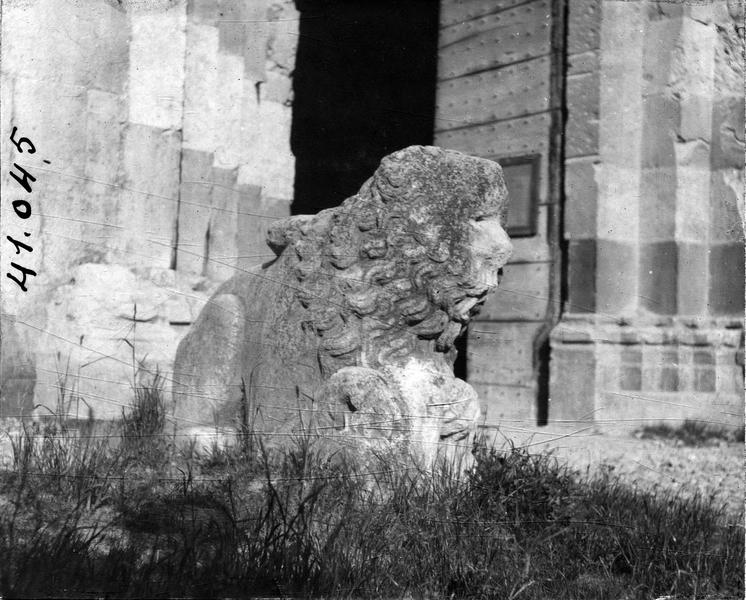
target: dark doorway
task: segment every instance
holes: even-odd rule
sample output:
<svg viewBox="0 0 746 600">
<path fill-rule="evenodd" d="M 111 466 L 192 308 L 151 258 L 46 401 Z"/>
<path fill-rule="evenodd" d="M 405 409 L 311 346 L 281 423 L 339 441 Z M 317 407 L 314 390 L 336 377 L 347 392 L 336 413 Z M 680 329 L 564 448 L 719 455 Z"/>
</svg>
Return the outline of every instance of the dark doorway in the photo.
<svg viewBox="0 0 746 600">
<path fill-rule="evenodd" d="M 313 213 L 339 204 L 346 198 L 356 193 L 386 154 L 413 144 L 431 144 L 433 139 L 438 41 L 438 0 L 297 0 L 296 4 L 301 14 L 299 40 L 293 82 L 294 92 L 291 146 L 296 159 L 295 195 L 292 210 L 293 214 Z"/>
</svg>

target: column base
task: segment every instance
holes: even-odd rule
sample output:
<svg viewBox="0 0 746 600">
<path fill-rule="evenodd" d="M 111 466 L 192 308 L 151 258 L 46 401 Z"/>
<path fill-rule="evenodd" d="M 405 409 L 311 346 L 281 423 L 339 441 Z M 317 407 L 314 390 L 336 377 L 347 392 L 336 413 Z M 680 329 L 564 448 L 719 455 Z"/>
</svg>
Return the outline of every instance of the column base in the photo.
<svg viewBox="0 0 746 600">
<path fill-rule="evenodd" d="M 705 421 L 716 426 L 744 426 L 743 328 L 740 322 L 724 319 L 707 321 L 679 318 L 667 318 L 656 321 L 612 322 L 597 317 L 566 315 L 551 333 L 551 353 L 549 423 L 572 425 L 592 424 L 602 431 L 634 430 L 646 425 L 664 422 L 675 427 L 687 420 Z"/>
</svg>

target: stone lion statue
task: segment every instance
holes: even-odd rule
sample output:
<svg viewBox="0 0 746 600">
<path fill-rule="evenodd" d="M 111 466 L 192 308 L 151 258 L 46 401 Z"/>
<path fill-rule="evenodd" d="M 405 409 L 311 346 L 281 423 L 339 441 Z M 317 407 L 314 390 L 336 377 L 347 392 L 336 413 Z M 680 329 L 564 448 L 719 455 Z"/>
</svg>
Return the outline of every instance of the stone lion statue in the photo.
<svg viewBox="0 0 746 600">
<path fill-rule="evenodd" d="M 441 445 L 466 445 L 481 413 L 474 388 L 454 376 L 455 341 L 498 282 L 498 272 L 513 250 L 504 229 L 507 193 L 499 164 L 434 147 L 413 146 L 385 157 L 371 179 L 341 205 L 320 213 L 286 218 L 270 226 L 267 242 L 277 257 L 253 271 L 236 274 L 218 289 L 176 350 L 174 394 L 177 431 L 188 436 L 231 434 L 246 425 L 276 443 L 302 432 L 332 437 L 354 446 L 387 445 L 432 459 Z"/>
</svg>

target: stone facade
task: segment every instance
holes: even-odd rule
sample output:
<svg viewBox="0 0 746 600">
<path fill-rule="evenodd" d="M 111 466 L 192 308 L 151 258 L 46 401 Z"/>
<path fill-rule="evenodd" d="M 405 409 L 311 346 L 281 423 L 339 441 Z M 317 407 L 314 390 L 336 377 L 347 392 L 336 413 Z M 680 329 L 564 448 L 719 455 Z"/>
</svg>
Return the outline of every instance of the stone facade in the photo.
<svg viewBox="0 0 746 600">
<path fill-rule="evenodd" d="M 608 427 L 637 427 L 643 421 L 694 418 L 734 425 L 743 421 L 743 324 L 744 297 L 743 202 L 744 124 L 742 3 L 720 0 L 710 3 L 569 1 L 568 29 L 567 120 L 565 146 L 565 237 L 567 245 L 567 297 L 561 322 L 552 333 L 550 420 L 562 422 L 592 421 Z"/>
<path fill-rule="evenodd" d="M 607 0 L 442 0 L 435 144 L 497 159 L 528 153 L 540 156 L 536 236 L 518 238 L 500 290 L 486 306 L 467 343 L 467 374 L 485 402 L 482 412 L 489 423 L 533 427 L 542 413 L 537 401 L 550 329 L 548 422 L 638 426 L 644 420 L 700 418 L 733 424 L 743 419 L 743 174 L 744 170 L 743 3 L 733 0 L 691 3 Z M 100 418 L 114 418 L 130 400 L 134 361 L 169 372 L 175 349 L 217 284 L 274 256 L 263 244 L 268 226 L 291 209 L 295 166 L 291 151 L 292 87 L 300 15 L 293 0 L 7 0 L 2 3 L 2 62 L 0 72 L 2 194 L 0 269 L 0 417 L 57 408 L 60 382 L 67 375 Z M 552 166 L 562 97 L 567 111 L 559 176 Z M 559 86 L 554 68 L 557 31 L 564 32 L 566 72 Z M 26 292 L 4 274 L 22 275 L 12 262 L 31 270 Z M 13 128 L 34 143 L 35 153 L 10 141 Z M 28 200 L 32 215 L 22 220 L 11 203 Z M 562 240 L 553 228 L 562 212 Z M 11 172 L 33 188 L 28 193 Z"/>
<path fill-rule="evenodd" d="M 289 214 L 294 172 L 289 136 L 291 117 L 291 73 L 297 41 L 297 14 L 292 0 L 237 2 L 222 0 L 95 0 L 91 2 L 58 2 L 54 0 L 11 0 L 2 4 L 2 239 L 2 394 L 0 416 L 15 416 L 37 404 L 56 411 L 61 378 L 76 382 L 76 393 L 89 400 L 97 417 L 116 418 L 132 396 L 133 358 L 149 368 L 170 372 L 176 346 L 217 282 L 268 258 L 263 241 L 266 228 L 274 219 Z M 27 293 L 8 278 L 16 252 L 5 236 L 9 235 L 31 245 L 33 252 L 20 249 L 25 266 L 37 274 L 28 276 Z M 9 174 L 15 162 L 36 178 L 28 195 Z M 11 202 L 19 193 L 31 203 L 32 215 L 23 222 L 14 214 Z M 34 144 L 36 153 L 21 152 L 9 138 L 14 127 Z"/>
</svg>

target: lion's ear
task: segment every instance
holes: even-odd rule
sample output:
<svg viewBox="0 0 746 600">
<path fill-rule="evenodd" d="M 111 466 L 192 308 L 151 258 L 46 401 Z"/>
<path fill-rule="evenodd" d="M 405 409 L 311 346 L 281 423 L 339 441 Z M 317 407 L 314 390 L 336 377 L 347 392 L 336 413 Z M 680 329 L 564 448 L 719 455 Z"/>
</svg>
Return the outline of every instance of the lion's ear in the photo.
<svg viewBox="0 0 746 600">
<path fill-rule="evenodd" d="M 298 215 L 278 220 L 268 227 L 266 242 L 276 255 L 279 256 L 285 248 L 298 240 L 305 235 L 306 227 L 315 215 Z"/>
</svg>

